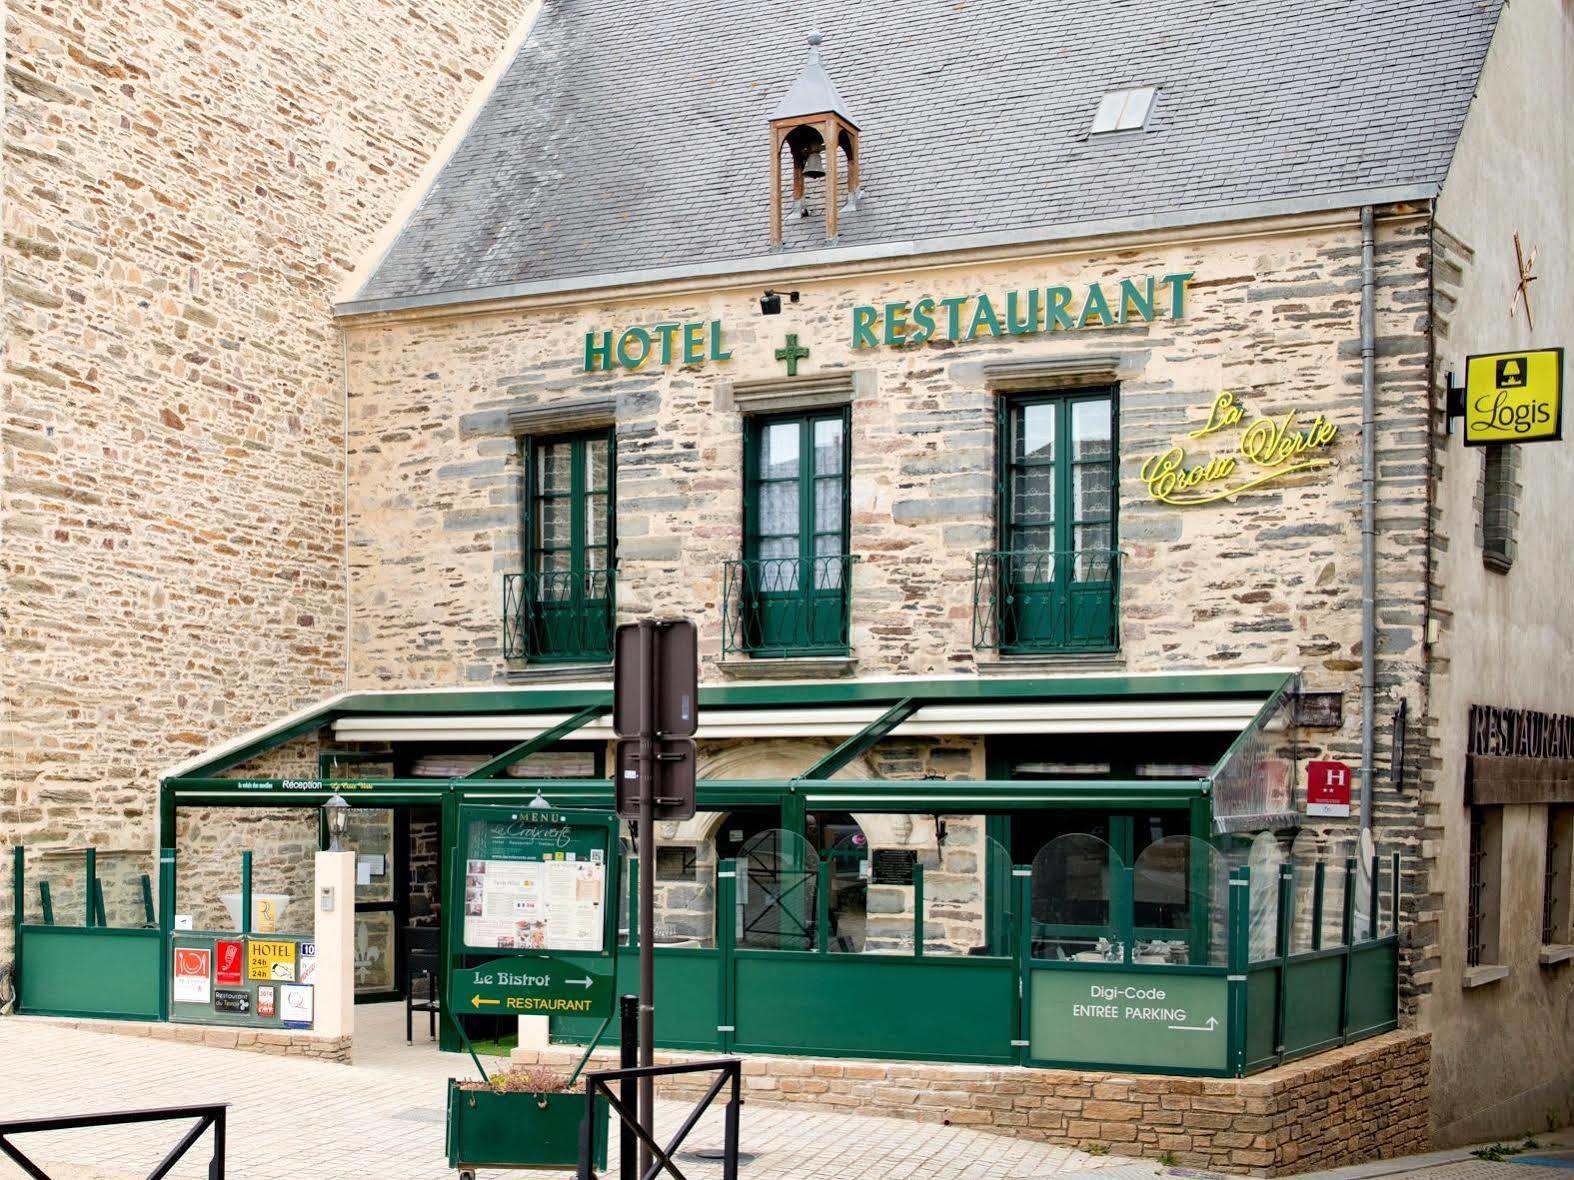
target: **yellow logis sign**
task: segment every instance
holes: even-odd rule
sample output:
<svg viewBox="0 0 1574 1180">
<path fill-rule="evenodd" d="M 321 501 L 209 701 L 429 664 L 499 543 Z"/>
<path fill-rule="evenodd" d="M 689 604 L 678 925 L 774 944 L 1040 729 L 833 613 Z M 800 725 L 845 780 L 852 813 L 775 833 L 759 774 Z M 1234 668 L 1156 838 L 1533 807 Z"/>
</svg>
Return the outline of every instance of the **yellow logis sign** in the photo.
<svg viewBox="0 0 1574 1180">
<path fill-rule="evenodd" d="M 1332 462 L 1325 452 L 1338 437 L 1338 427 L 1320 414 L 1303 428 L 1297 422 L 1297 411 L 1291 411 L 1279 418 L 1262 417 L 1247 421 L 1246 413 L 1232 392 L 1222 392 L 1215 398 L 1204 426 L 1187 434 L 1189 438 L 1205 438 L 1233 429 L 1239 429 L 1237 452 L 1189 463 L 1185 449 L 1179 445 L 1152 455 L 1142 464 L 1141 477 L 1152 499 L 1177 506 L 1205 505 L 1295 474 L 1326 466 Z"/>
<path fill-rule="evenodd" d="M 1563 348 L 1543 349 L 1469 356 L 1466 363 L 1465 420 L 1465 445 L 1555 441 L 1561 438 Z"/>
</svg>

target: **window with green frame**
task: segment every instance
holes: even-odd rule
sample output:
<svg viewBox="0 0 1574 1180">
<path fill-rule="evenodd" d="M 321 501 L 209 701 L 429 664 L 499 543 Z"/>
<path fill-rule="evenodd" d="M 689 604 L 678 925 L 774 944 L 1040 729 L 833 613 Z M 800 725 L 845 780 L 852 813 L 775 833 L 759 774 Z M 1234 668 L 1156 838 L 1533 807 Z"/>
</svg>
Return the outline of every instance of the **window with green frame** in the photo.
<svg viewBox="0 0 1574 1180">
<path fill-rule="evenodd" d="M 745 536 L 743 560 L 729 564 L 727 647 L 761 657 L 844 653 L 848 647 L 849 517 L 849 419 L 846 407 L 803 413 L 746 418 L 745 459 Z"/>
<path fill-rule="evenodd" d="M 997 643 L 1005 651 L 1112 650 L 1117 647 L 1119 557 L 1116 532 L 1117 424 L 1113 386 L 1004 396 L 999 403 L 999 553 L 994 556 Z"/>
<path fill-rule="evenodd" d="M 526 565 L 512 609 L 523 656 L 544 661 L 604 660 L 610 657 L 614 619 L 614 526 L 615 446 L 613 430 L 606 428 L 577 434 L 527 439 L 525 445 L 528 491 L 525 508 Z"/>
</svg>

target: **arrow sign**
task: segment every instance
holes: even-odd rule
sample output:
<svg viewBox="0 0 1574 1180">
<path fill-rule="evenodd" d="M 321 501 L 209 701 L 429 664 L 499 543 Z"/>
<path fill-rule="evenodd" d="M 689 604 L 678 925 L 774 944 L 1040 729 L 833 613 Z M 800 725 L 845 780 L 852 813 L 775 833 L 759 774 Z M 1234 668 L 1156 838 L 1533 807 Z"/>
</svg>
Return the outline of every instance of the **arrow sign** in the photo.
<svg viewBox="0 0 1574 1180">
<path fill-rule="evenodd" d="M 601 974 L 582 965 L 552 956 L 515 956 L 494 960 L 477 967 L 452 971 L 448 995 L 465 998 L 459 1003 L 473 1011 L 495 1011 L 499 1014 L 605 1017 L 613 1011 L 613 975 Z"/>
<path fill-rule="evenodd" d="M 1172 1025 L 1167 1026 L 1169 1029 L 1177 1031 L 1206 1031 L 1210 1032 L 1215 1031 L 1218 1023 L 1217 1018 L 1213 1017 L 1209 1017 L 1205 1024 L 1200 1026 Z"/>
</svg>

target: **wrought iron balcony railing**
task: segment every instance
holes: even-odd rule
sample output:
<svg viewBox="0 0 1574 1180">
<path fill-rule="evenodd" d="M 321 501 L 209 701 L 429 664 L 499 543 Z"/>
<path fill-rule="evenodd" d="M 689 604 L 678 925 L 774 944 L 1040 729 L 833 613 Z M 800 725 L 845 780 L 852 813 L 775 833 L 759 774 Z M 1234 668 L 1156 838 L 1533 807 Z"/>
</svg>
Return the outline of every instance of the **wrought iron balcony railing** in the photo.
<svg viewBox="0 0 1574 1180">
<path fill-rule="evenodd" d="M 981 552 L 975 556 L 973 638 L 974 648 L 1010 654 L 1113 651 L 1118 649 L 1119 590 L 1122 553 L 1117 550 L 1026 550 Z"/>
<path fill-rule="evenodd" d="M 843 654 L 848 650 L 850 623 L 850 576 L 856 556 L 842 554 L 811 557 L 774 557 L 724 562 L 723 655 L 745 654 L 755 657 L 781 657 Z"/>
<path fill-rule="evenodd" d="M 561 662 L 611 660 L 614 628 L 614 571 L 606 569 L 534 572 L 504 576 L 504 657 Z"/>
</svg>

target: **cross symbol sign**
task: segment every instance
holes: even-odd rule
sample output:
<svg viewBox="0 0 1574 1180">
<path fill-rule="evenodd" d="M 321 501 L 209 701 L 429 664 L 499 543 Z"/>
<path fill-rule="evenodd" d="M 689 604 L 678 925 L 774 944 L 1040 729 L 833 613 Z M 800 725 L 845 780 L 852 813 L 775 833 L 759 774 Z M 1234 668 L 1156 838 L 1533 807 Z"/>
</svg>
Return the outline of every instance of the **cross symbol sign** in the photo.
<svg viewBox="0 0 1574 1180">
<path fill-rule="evenodd" d="M 1516 309 L 1514 305 L 1516 301 L 1522 302 L 1526 313 L 1528 327 L 1533 330 L 1534 324 L 1529 297 L 1529 284 L 1539 278 L 1533 271 L 1537 251 L 1532 250 L 1528 257 L 1524 254 L 1519 234 L 1516 232 L 1513 237 L 1516 255 L 1517 273 L 1517 282 L 1514 294 L 1511 298 L 1510 313 L 1511 318 L 1515 313 Z"/>
<path fill-rule="evenodd" d="M 797 334 L 788 334 L 785 338 L 785 347 L 775 350 L 774 356 L 777 360 L 785 362 L 788 376 L 794 378 L 797 374 L 798 361 L 809 356 L 810 350 L 799 345 Z"/>
</svg>

